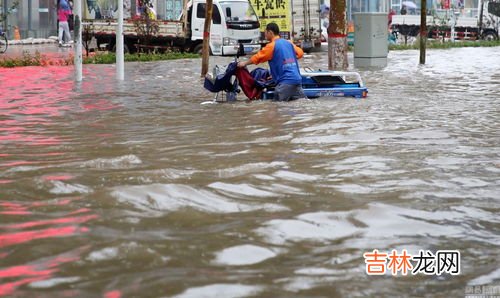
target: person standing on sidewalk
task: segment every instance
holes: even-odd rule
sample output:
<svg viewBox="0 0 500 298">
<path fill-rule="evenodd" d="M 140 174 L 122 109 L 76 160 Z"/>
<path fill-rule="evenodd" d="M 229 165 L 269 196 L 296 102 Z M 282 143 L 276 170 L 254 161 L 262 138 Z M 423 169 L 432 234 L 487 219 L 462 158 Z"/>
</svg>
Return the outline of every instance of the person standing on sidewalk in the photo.
<svg viewBox="0 0 500 298">
<path fill-rule="evenodd" d="M 281 101 L 287 101 L 302 98 L 307 98 L 302 87 L 302 80 L 297 59 L 302 58 L 304 54 L 303 50 L 289 41 L 279 37 L 279 26 L 275 23 L 269 23 L 266 27 L 265 36 L 269 43 L 262 49 L 248 60 L 239 62 L 237 67 L 244 67 L 251 64 L 258 64 L 269 61 L 271 75 L 276 84 L 274 95 L 274 100 Z"/>
<path fill-rule="evenodd" d="M 60 0 L 58 8 L 58 23 L 59 21 L 58 30 L 58 36 L 59 46 L 63 46 L 64 42 L 69 43 L 71 42 L 71 38 L 68 21 L 69 15 L 73 14 L 72 13 L 69 5 L 67 1 L 65 0 Z"/>
</svg>

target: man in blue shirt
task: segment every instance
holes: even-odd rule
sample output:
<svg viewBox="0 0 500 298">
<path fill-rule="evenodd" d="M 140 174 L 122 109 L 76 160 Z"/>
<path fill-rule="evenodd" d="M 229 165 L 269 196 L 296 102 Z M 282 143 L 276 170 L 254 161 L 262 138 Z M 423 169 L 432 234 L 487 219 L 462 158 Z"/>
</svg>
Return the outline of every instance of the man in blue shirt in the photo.
<svg viewBox="0 0 500 298">
<path fill-rule="evenodd" d="M 248 60 L 239 62 L 237 67 L 244 67 L 251 64 L 259 64 L 268 61 L 269 63 L 271 75 L 276 84 L 274 95 L 274 100 L 285 101 L 306 97 L 302 88 L 302 80 L 297 59 L 302 58 L 304 54 L 303 50 L 298 47 L 291 42 L 280 38 L 279 35 L 279 26 L 275 23 L 269 23 L 266 27 L 265 36 L 269 43 L 262 49 Z"/>
</svg>

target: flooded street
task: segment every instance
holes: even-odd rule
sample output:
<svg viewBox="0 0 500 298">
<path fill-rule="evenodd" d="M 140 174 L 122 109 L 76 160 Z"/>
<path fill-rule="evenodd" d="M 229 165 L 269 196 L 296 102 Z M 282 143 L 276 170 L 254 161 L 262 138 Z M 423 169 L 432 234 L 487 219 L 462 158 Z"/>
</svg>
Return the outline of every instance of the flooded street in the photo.
<svg viewBox="0 0 500 298">
<path fill-rule="evenodd" d="M 390 51 L 389 66 L 381 70 L 360 70 L 370 93 L 366 99 L 336 98 L 280 103 L 263 101 L 199 105 L 213 96 L 201 87 L 200 59 L 126 64 L 125 83 L 116 82 L 114 65 L 84 65 L 84 80 L 80 85 L 73 82 L 73 67 L 31 67 L 0 70 L 0 296 L 25 297 L 371 297 L 464 297 L 468 285 L 500 285 L 500 61 L 498 47 L 428 50 L 427 65 L 418 66 L 418 51 Z M 375 249 L 386 252 L 405 249 L 415 255 L 420 250 L 459 250 L 461 255 L 461 275 L 367 276 L 363 254 Z M 301 60 L 301 66 L 327 69 L 327 53 L 316 53 Z M 230 63 L 231 57 L 211 57 L 211 66 Z"/>
</svg>

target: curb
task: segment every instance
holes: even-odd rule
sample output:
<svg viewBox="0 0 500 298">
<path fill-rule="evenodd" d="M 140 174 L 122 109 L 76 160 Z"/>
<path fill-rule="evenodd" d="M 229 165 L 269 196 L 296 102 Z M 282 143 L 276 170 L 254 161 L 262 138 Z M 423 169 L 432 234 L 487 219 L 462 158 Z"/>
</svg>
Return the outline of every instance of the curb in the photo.
<svg viewBox="0 0 500 298">
<path fill-rule="evenodd" d="M 48 38 L 30 38 L 19 40 L 8 40 L 8 44 L 9 46 L 26 45 L 47 44 L 57 43 L 58 39 L 57 37 L 53 36 L 52 36 Z"/>
</svg>

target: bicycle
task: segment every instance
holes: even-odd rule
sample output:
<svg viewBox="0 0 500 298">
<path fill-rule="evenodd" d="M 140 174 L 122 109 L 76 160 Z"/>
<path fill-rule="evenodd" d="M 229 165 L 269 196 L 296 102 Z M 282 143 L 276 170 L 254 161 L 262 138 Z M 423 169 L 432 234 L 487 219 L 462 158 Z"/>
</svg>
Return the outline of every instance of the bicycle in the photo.
<svg viewBox="0 0 500 298">
<path fill-rule="evenodd" d="M 8 46 L 8 42 L 7 38 L 5 30 L 4 32 L 0 27 L 0 54 L 2 54 L 6 52 Z"/>
</svg>

